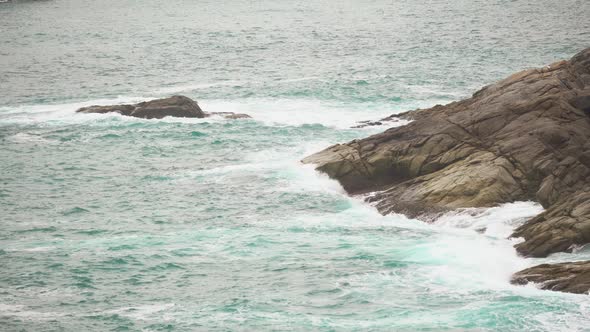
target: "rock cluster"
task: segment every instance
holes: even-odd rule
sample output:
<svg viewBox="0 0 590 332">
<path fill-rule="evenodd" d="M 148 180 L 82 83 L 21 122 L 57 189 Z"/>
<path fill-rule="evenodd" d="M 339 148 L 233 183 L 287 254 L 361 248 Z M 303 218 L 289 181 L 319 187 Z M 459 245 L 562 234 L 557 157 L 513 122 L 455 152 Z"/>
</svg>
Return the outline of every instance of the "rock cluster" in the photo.
<svg viewBox="0 0 590 332">
<path fill-rule="evenodd" d="M 546 210 L 517 229 L 512 236 L 525 239 L 515 247 L 521 255 L 540 257 L 590 243 L 590 48 L 575 55 L 571 60 L 557 62 L 542 68 L 522 71 L 476 92 L 471 98 L 441 106 L 408 112 L 393 117 L 415 120 L 404 126 L 389 129 L 380 134 L 343 144 L 338 144 L 305 158 L 302 162 L 316 164 L 318 170 L 338 180 L 350 194 L 376 192 L 369 198 L 381 213 L 403 213 L 419 219 L 430 220 L 438 214 L 451 209 L 473 207 L 488 207 L 519 200 L 533 200 L 541 203 Z"/>
</svg>

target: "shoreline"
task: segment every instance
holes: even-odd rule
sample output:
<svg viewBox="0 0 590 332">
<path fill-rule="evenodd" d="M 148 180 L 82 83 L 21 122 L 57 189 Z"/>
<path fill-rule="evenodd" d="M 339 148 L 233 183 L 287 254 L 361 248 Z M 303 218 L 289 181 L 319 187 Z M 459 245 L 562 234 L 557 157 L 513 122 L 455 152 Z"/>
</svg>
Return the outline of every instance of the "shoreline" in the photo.
<svg viewBox="0 0 590 332">
<path fill-rule="evenodd" d="M 407 112 L 389 117 L 415 121 L 403 126 L 389 129 L 382 133 L 347 143 L 334 145 L 303 159 L 303 163 L 317 165 L 316 169 L 339 181 L 348 193 L 371 192 L 378 188 L 388 188 L 368 198 L 382 214 L 397 213 L 424 220 L 432 219 L 445 212 L 460 208 L 495 206 L 504 203 L 526 200 L 538 202 L 547 210 L 516 228 L 511 237 L 523 237 L 525 241 L 515 246 L 520 255 L 534 257 L 544 257 L 557 252 L 571 252 L 572 248 L 590 243 L 590 144 L 590 76 L 590 47 L 578 53 L 568 61 L 558 61 L 542 68 L 524 70 L 479 90 L 470 98 L 430 108 Z M 560 288 L 545 282 L 547 288 Z"/>
</svg>

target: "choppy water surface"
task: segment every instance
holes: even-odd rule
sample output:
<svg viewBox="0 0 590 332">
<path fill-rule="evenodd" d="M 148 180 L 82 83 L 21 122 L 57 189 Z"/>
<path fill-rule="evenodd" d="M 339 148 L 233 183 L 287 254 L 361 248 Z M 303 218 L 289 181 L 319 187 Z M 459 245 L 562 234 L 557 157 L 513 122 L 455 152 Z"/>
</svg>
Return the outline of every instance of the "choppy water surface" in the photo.
<svg viewBox="0 0 590 332">
<path fill-rule="evenodd" d="M 0 303 L 0 330 L 56 331 L 107 330 L 216 330 L 585 331 L 590 325 L 590 298 L 509 285 L 510 273 L 541 262 L 590 259 L 588 250 L 531 261 L 517 257 L 507 236 L 513 227 L 542 209 L 529 201 L 451 214 L 432 226 L 398 215 L 380 216 L 373 208 L 345 195 L 339 185 L 298 162 L 302 157 L 335 143 L 370 135 L 386 128 L 349 129 L 355 122 L 463 98 L 480 87 L 520 69 L 572 56 L 590 41 L 590 9 L 587 1 L 432 1 L 422 4 L 406 1 L 227 1 L 78 1 L 58 0 L 0 3 Z M 73 113 L 80 106 L 141 101 L 180 92 L 198 100 L 204 110 L 251 113 L 253 120 L 195 119 L 140 120 L 113 115 L 85 115 Z"/>
</svg>

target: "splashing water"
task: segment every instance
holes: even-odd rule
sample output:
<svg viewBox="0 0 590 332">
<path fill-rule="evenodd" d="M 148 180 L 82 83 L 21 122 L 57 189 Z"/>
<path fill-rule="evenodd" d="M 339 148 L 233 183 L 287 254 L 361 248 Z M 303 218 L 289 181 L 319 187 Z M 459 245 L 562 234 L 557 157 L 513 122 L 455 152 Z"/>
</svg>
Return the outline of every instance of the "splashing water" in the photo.
<svg viewBox="0 0 590 332">
<path fill-rule="evenodd" d="M 542 291 L 532 286 L 510 286 L 510 274 L 538 263 L 589 258 L 588 250 L 531 260 L 517 256 L 513 246 L 519 239 L 507 239 L 512 229 L 543 209 L 533 202 L 517 202 L 488 209 L 467 209 L 447 214 L 431 225 L 397 215 L 382 216 L 360 199 L 347 196 L 339 184 L 298 160 L 327 146 L 378 133 L 392 124 L 350 130 L 360 120 L 376 120 L 394 113 L 464 98 L 477 88 L 523 68 L 569 57 L 585 45 L 590 29 L 586 1 L 524 3 L 516 1 L 453 3 L 377 2 L 236 2 L 231 5 L 214 2 L 100 2 L 64 0 L 0 3 L 2 26 L 0 58 L 0 208 L 0 325 L 2 330 L 60 331 L 103 330 L 212 330 L 587 331 L 590 314 L 589 296 Z M 75 114 L 76 108 L 96 104 L 134 103 L 176 93 L 195 98 L 205 111 L 248 113 L 254 118 L 234 121 L 221 118 L 145 120 L 106 114 Z"/>
</svg>

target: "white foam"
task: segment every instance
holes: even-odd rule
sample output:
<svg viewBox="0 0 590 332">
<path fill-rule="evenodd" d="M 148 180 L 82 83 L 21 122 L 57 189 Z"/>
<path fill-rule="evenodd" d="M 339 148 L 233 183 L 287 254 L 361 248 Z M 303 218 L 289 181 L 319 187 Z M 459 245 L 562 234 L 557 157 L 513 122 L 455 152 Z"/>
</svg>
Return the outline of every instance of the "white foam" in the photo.
<svg viewBox="0 0 590 332">
<path fill-rule="evenodd" d="M 295 126 L 319 124 L 324 126 L 345 129 L 358 125 L 358 121 L 369 120 L 377 120 L 402 110 L 399 108 L 384 104 L 367 108 L 367 105 L 330 102 L 311 99 L 282 99 L 260 98 L 249 98 L 238 101 L 230 100 L 203 100 L 199 102 L 203 109 L 209 112 L 225 112 L 244 113 L 248 114 L 258 121 L 263 121 L 266 125 L 279 126 Z M 386 123 L 385 126 L 393 126 L 395 123 Z M 407 122 L 400 121 L 397 125 L 402 125 Z"/>
<path fill-rule="evenodd" d="M 140 306 L 124 307 L 116 309 L 105 311 L 105 313 L 110 314 L 116 314 L 130 318 L 140 320 L 156 319 L 156 317 L 153 317 L 154 314 L 169 310 L 176 305 L 173 303 L 163 303 L 159 304 L 145 305 Z M 158 320 L 166 320 L 166 316 L 162 317 L 157 317 Z"/>
<path fill-rule="evenodd" d="M 518 202 L 503 204 L 497 207 L 487 208 L 474 208 L 460 209 L 446 213 L 436 220 L 435 224 L 441 227 L 449 227 L 467 229 L 475 231 L 483 231 L 483 234 L 498 238 L 507 238 L 517 226 L 523 223 L 527 219 L 535 216 L 543 211 L 542 206 L 536 202 Z"/>
<path fill-rule="evenodd" d="M 37 144 L 52 144 L 56 143 L 55 141 L 46 139 L 38 135 L 24 132 L 20 132 L 16 134 L 9 137 L 8 139 L 13 142 L 18 143 L 22 143 L 26 144 L 30 143 Z"/>
<path fill-rule="evenodd" d="M 26 306 L 22 305 L 16 305 L 4 304 L 0 303 L 0 316 L 8 316 L 21 318 L 25 319 L 45 321 L 43 320 L 53 320 L 58 317 L 62 317 L 66 315 L 65 313 L 49 312 L 44 312 L 29 310 Z"/>
<path fill-rule="evenodd" d="M 38 252 L 48 252 L 56 249 L 56 247 L 52 246 L 44 246 L 42 247 L 20 248 L 10 248 L 6 249 L 6 251 L 11 252 L 29 252 L 33 253 Z"/>
<path fill-rule="evenodd" d="M 258 121 L 271 126 L 292 126 L 313 125 L 317 124 L 340 129 L 346 129 L 359 124 L 358 121 L 375 120 L 412 108 L 411 105 L 401 106 L 393 106 L 388 104 L 370 105 L 359 103 L 350 103 L 332 102 L 310 99 L 247 98 L 236 100 L 198 100 L 199 104 L 204 111 L 213 113 L 220 112 L 246 113 L 252 116 L 254 121 Z M 94 105 L 132 104 L 157 98 L 162 96 L 150 97 L 121 97 L 110 99 L 98 99 L 64 104 L 30 105 L 11 107 L 0 107 L 0 124 L 35 124 L 39 125 L 93 123 L 100 124 L 103 120 L 124 121 L 153 121 L 122 116 L 114 113 L 104 114 L 75 114 L 78 108 Z M 191 123 L 219 121 L 232 121 L 216 116 L 204 119 L 168 117 L 157 121 Z M 379 129 L 372 126 L 364 128 L 368 130 L 381 130 L 385 127 L 405 125 L 407 121 L 385 122 Z"/>
<path fill-rule="evenodd" d="M 371 206 L 358 199 L 350 198 L 352 207 L 336 219 L 331 221 L 349 227 L 360 227 L 375 226 L 405 228 L 411 233 L 418 231 L 425 232 L 425 242 L 413 244 L 405 250 L 401 250 L 397 259 L 418 264 L 419 268 L 415 272 L 415 280 L 423 279 L 424 283 L 439 285 L 434 291 L 446 292 L 451 290 L 464 289 L 467 293 L 478 289 L 511 290 L 516 288 L 508 282 L 513 273 L 533 265 L 533 261 L 519 257 L 513 246 L 515 241 L 507 238 L 513 229 L 529 218 L 541 213 L 543 209 L 539 204 L 532 202 L 518 202 L 506 204 L 497 207 L 481 209 L 463 209 L 445 214 L 437 222 L 430 224 L 395 214 L 382 216 Z M 322 188 L 327 191 L 331 191 L 330 186 L 338 182 L 313 171 L 312 167 L 303 166 L 298 180 L 293 183 L 303 186 Z M 319 216 L 317 220 L 308 217 L 303 223 L 321 224 L 326 222 L 324 216 Z"/>
<path fill-rule="evenodd" d="M 418 258 L 429 264 L 435 263 L 435 266 L 428 266 L 423 273 L 434 279 L 443 279 L 445 285 L 452 285 L 467 291 L 475 289 L 488 289 L 503 290 L 515 288 L 509 282 L 512 274 L 530 266 L 532 262 L 519 256 L 513 247 L 515 241 L 508 238 L 514 228 L 526 220 L 544 211 L 539 204 L 532 202 L 515 202 L 491 208 L 477 209 L 463 209 L 447 213 L 430 226 L 440 233 L 434 239 L 423 245 Z"/>
<path fill-rule="evenodd" d="M 80 102 L 61 104 L 31 105 L 27 105 L 12 107 L 0 107 L 0 123 L 13 124 L 29 124 L 50 125 L 51 123 L 68 124 L 73 124 L 111 117 L 122 117 L 117 114 L 76 114 L 75 111 L 80 108 L 95 105 L 110 105 L 136 103 L 147 100 L 149 98 L 135 97 L 119 97 L 111 99 L 98 99 Z"/>
</svg>

